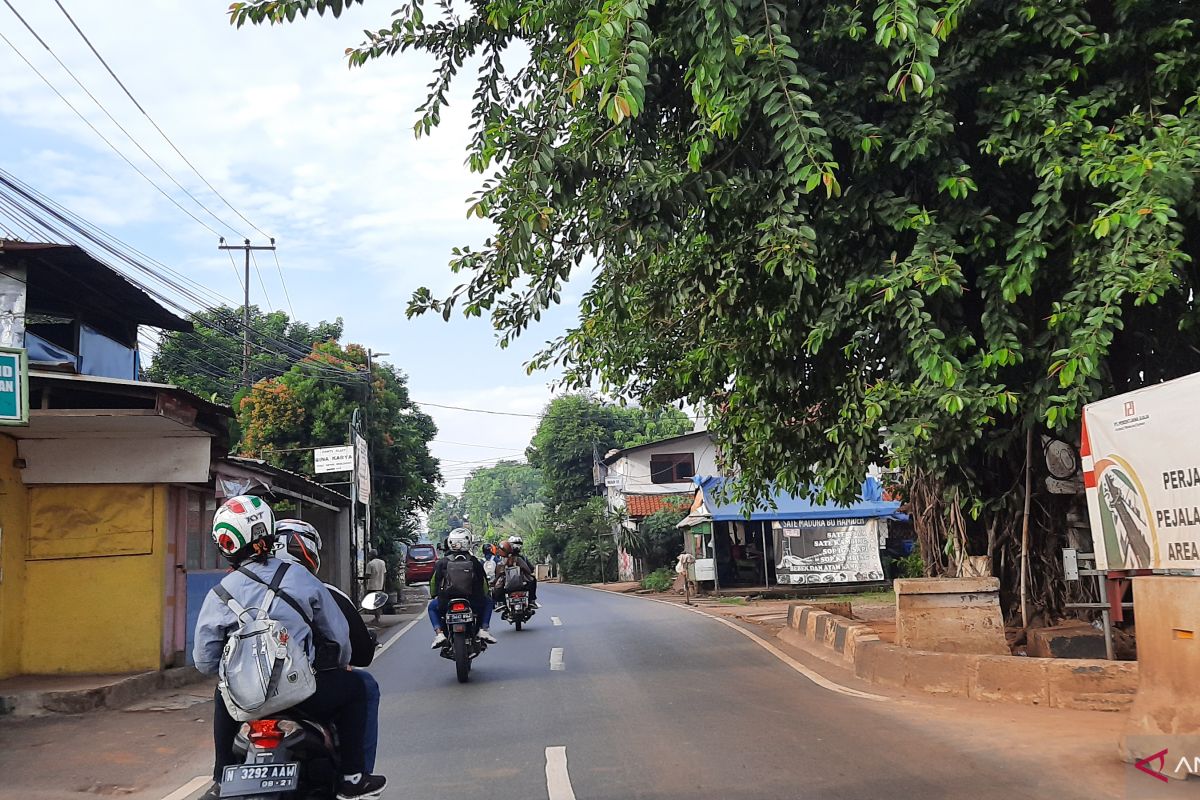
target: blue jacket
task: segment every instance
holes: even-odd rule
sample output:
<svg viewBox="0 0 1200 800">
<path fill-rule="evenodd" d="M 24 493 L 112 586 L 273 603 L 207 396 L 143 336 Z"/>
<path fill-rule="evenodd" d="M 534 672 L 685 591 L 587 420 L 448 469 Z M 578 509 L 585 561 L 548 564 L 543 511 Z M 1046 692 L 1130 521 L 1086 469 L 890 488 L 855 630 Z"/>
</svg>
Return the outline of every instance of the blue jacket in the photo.
<svg viewBox="0 0 1200 800">
<path fill-rule="evenodd" d="M 301 606 L 325 636 L 338 647 L 338 665 L 344 667 L 349 664 L 351 655 L 348 622 L 327 589 L 317 577 L 298 565 L 292 564 L 284 576 L 280 589 Z M 193 651 L 196 669 L 205 674 L 216 674 L 228 635 L 239 626 L 233 611 L 211 590 L 206 596 L 197 621 Z M 265 598 L 267 587 L 236 571 L 225 576 L 220 583 L 246 610 L 257 609 Z M 277 598 L 269 612 L 270 617 L 283 624 L 293 636 L 300 636 L 312 660 L 316 657 L 312 632 L 296 611 L 285 601 Z M 268 558 L 265 563 L 250 561 L 242 565 L 269 583 L 282 562 L 275 558 Z"/>
</svg>

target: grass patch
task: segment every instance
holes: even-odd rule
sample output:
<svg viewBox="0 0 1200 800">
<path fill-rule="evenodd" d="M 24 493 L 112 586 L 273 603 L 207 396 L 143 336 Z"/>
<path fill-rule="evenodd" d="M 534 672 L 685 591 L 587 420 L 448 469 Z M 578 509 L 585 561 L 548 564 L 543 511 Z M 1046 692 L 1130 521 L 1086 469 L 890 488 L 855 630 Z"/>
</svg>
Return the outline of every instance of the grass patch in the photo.
<svg viewBox="0 0 1200 800">
<path fill-rule="evenodd" d="M 819 596 L 801 598 L 805 601 L 817 603 L 826 602 L 851 602 L 880 603 L 895 603 L 895 591 L 879 591 L 854 594 L 850 594 Z"/>
<path fill-rule="evenodd" d="M 745 597 L 723 597 L 719 599 L 719 604 L 742 606 L 748 605 Z"/>
<path fill-rule="evenodd" d="M 642 580 L 640 584 L 642 588 L 656 592 L 664 592 L 671 588 L 675 578 L 675 573 L 669 568 L 663 567 L 645 576 Z"/>
</svg>

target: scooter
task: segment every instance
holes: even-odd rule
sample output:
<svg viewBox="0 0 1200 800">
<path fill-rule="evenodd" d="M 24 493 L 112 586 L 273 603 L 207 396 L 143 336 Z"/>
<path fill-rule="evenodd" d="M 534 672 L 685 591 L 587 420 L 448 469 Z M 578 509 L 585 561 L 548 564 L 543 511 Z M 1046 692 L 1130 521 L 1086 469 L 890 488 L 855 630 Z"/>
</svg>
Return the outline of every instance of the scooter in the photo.
<svg viewBox="0 0 1200 800">
<path fill-rule="evenodd" d="M 468 601 L 464 599 L 452 599 L 447 602 L 444 618 L 447 636 L 446 642 L 442 645 L 439 653 L 441 657 L 455 661 L 457 679 L 459 683 L 466 683 L 469 677 L 471 662 L 487 649 L 487 643 L 478 637 L 479 627 L 477 618 Z"/>
<path fill-rule="evenodd" d="M 243 763 L 225 767 L 221 782 L 221 797 L 243 797 L 255 800 L 282 800 L 286 798 L 312 800 L 333 800 L 336 796 L 338 779 L 341 774 L 337 752 L 337 733 L 334 726 L 311 718 L 290 708 L 267 719 L 254 720 L 243 724 L 235 740 L 234 752 L 244 757 Z M 373 592 L 366 595 L 361 604 L 362 611 L 373 612 L 383 607 L 389 600 L 387 593 Z"/>
</svg>

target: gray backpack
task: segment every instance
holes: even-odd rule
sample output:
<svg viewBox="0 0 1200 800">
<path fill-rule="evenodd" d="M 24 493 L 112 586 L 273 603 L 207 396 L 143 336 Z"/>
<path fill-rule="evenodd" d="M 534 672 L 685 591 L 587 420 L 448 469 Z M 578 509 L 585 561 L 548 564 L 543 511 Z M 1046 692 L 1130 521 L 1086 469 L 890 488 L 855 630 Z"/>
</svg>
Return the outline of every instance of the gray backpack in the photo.
<svg viewBox="0 0 1200 800">
<path fill-rule="evenodd" d="M 316 691 L 315 673 L 300 631 L 289 631 L 269 614 L 277 597 L 283 599 L 296 610 L 313 631 L 312 621 L 299 605 L 279 589 L 289 565 L 285 563 L 278 568 L 269 585 L 244 567 L 238 571 L 268 586 L 261 609 L 247 609 L 238 603 L 220 583 L 212 590 L 236 615 L 239 625 L 227 638 L 219 666 L 219 688 L 230 715 L 239 722 L 263 718 L 301 703 Z"/>
</svg>

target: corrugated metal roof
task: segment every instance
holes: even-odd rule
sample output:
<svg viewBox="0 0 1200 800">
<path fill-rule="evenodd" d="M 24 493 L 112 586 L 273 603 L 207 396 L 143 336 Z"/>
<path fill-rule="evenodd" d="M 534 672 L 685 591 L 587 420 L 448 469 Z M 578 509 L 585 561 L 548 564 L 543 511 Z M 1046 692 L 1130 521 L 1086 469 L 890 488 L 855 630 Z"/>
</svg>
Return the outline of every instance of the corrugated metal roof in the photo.
<svg viewBox="0 0 1200 800">
<path fill-rule="evenodd" d="M 789 493 L 774 491 L 771 496 L 774 508 L 767 504 L 759 505 L 752 510 L 749 519 L 758 521 L 809 519 L 892 518 L 902 518 L 898 511 L 901 503 L 883 499 L 883 487 L 877 479 L 869 477 L 863 483 L 859 501 L 849 506 L 830 503 L 817 505 L 811 498 L 798 497 Z M 705 477 L 697 476 L 694 481 L 704 493 L 705 506 L 711 519 L 717 521 L 738 521 L 747 519 L 742 503 L 718 503 L 717 495 L 727 479 L 720 477 Z"/>
</svg>

